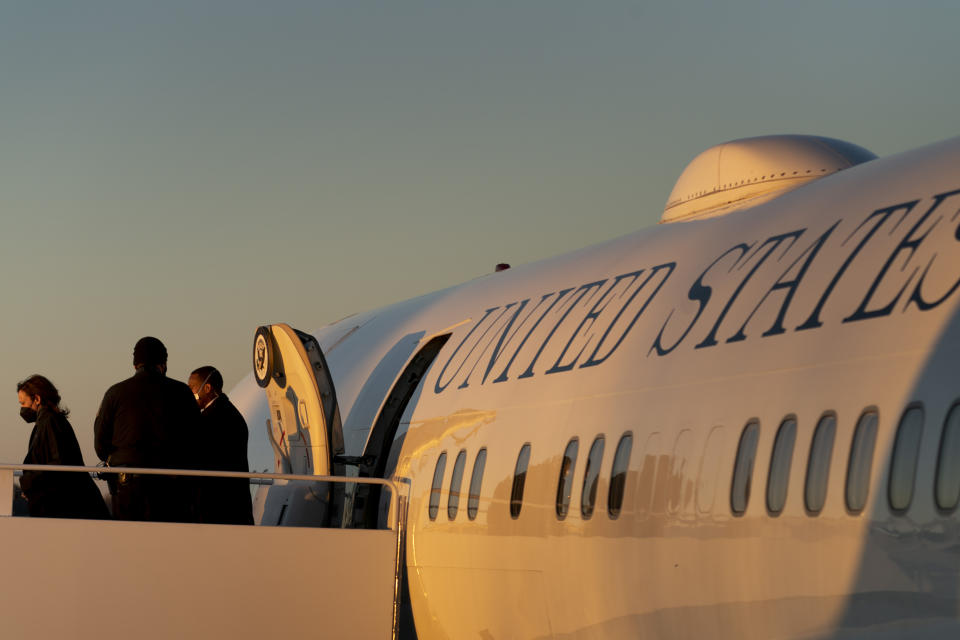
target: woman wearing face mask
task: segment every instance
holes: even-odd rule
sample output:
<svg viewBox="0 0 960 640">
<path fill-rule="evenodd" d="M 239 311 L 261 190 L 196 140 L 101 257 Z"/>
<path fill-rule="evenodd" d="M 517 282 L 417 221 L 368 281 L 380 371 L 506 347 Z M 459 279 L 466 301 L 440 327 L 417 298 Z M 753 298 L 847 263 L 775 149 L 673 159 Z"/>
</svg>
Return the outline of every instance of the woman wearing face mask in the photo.
<svg viewBox="0 0 960 640">
<path fill-rule="evenodd" d="M 24 464 L 85 466 L 73 428 L 66 417 L 68 412 L 60 407 L 60 396 L 55 386 L 44 376 L 33 375 L 17 384 L 18 399 L 20 403 L 20 415 L 28 423 L 36 423 L 32 431 Z M 31 517 L 55 517 L 100 519 L 109 517 L 101 494 L 89 474 L 70 472 L 24 471 L 20 484 L 27 501 Z"/>
</svg>

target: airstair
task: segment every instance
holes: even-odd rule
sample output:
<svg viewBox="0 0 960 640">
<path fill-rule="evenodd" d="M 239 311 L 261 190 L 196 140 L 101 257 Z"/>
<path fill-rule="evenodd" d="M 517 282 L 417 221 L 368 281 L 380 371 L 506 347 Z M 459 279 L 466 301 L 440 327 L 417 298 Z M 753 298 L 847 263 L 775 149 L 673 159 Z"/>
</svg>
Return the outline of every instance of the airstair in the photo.
<svg viewBox="0 0 960 640">
<path fill-rule="evenodd" d="M 332 377 L 317 339 L 282 323 L 257 328 L 253 352 L 254 377 L 265 393 L 269 418 L 265 427 L 281 474 L 0 464 L 0 571 L 0 638 L 274 638 L 397 638 L 399 625 L 406 507 L 408 486 L 380 477 L 347 476 L 346 466 L 362 464 L 344 454 L 341 419 Z M 206 477 L 243 477 L 260 486 L 259 526 L 155 522 L 105 521 L 12 517 L 13 475 L 23 470 Z"/>
<path fill-rule="evenodd" d="M 211 525 L 188 523 L 108 521 L 12 517 L 13 474 L 21 470 L 103 472 L 103 468 L 0 464 L 0 527 L 0 566 L 4 575 L 0 588 L 0 638 L 233 638 L 396 638 L 397 632 L 405 498 L 390 480 L 308 475 L 124 469 L 128 473 L 213 477 L 245 477 L 256 483 L 325 487 L 364 484 L 380 485 L 392 494 L 386 529 L 349 529 L 337 527 Z"/>
</svg>

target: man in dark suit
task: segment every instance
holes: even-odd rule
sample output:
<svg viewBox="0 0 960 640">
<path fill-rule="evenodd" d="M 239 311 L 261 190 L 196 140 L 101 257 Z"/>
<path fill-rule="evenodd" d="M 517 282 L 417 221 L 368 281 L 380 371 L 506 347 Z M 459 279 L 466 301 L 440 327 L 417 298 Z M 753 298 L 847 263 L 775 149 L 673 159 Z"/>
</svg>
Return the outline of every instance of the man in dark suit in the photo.
<svg viewBox="0 0 960 640">
<path fill-rule="evenodd" d="M 188 466 L 189 436 L 195 432 L 200 415 L 190 389 L 186 384 L 166 377 L 168 352 L 162 342 L 155 337 L 144 337 L 136 343 L 133 356 L 135 375 L 110 387 L 105 394 L 95 421 L 95 449 L 98 457 L 112 467 L 184 468 Z M 115 518 L 133 520 L 181 521 L 189 520 L 190 502 L 185 490 L 186 482 L 174 477 L 131 474 L 119 474 L 112 490 Z"/>
<path fill-rule="evenodd" d="M 245 420 L 223 391 L 223 378 L 219 371 L 211 366 L 203 366 L 193 371 L 187 381 L 201 412 L 199 425 L 194 437 L 196 455 L 192 465 L 202 470 L 247 472 L 249 468 L 247 454 L 248 430 Z M 199 478 L 196 505 L 198 521 L 206 523 L 233 524 L 253 524 L 252 509 L 249 481 L 244 478 Z"/>
</svg>

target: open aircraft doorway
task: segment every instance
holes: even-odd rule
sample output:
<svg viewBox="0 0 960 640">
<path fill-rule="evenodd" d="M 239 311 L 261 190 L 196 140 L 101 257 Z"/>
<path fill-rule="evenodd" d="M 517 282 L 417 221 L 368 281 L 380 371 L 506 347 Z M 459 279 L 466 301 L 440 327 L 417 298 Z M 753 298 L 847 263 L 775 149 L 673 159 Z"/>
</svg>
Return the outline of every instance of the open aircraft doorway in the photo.
<svg viewBox="0 0 960 640">
<path fill-rule="evenodd" d="M 450 338 L 451 333 L 444 333 L 428 339 L 408 362 L 384 400 L 376 421 L 373 425 L 358 466 L 359 477 L 389 478 L 393 475 L 406 433 L 406 429 L 401 429 L 401 420 L 411 401 L 421 388 L 423 379 L 442 348 Z M 365 486 L 358 488 L 358 495 L 354 498 L 352 521 L 365 527 L 376 527 L 379 522 L 385 522 L 388 515 L 389 502 L 383 500 L 379 487 L 372 488 Z"/>
</svg>

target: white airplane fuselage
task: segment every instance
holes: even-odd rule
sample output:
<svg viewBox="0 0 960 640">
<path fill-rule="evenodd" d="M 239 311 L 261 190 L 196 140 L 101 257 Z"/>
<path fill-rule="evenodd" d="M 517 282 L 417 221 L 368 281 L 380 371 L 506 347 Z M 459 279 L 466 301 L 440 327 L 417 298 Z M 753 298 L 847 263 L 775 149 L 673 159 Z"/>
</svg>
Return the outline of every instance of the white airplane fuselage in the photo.
<svg viewBox="0 0 960 640">
<path fill-rule="evenodd" d="M 435 337 L 445 340 L 404 404 L 385 473 L 409 488 L 404 563 L 417 638 L 656 637 L 776 638 L 792 637 L 955 637 L 960 627 L 960 529 L 949 486 L 960 460 L 947 454 L 938 468 L 944 424 L 960 393 L 956 372 L 960 357 L 960 138 L 935 145 L 845 169 L 757 206 L 708 219 L 659 225 L 571 254 L 485 276 L 468 283 L 334 323 L 316 332 L 336 385 L 346 455 L 360 456 L 410 360 Z M 251 467 L 273 470 L 281 463 L 261 432 L 267 408 L 261 391 L 247 380 L 234 393 L 251 426 Z M 922 409 L 918 447 L 890 468 L 901 418 L 911 406 Z M 610 509 L 615 451 L 626 433 L 631 441 L 619 509 Z M 872 455 L 852 455 L 857 426 L 865 412 L 877 417 Z M 794 447 L 773 464 L 774 441 L 785 421 L 795 421 Z M 584 486 L 588 456 L 598 437 L 604 440 L 594 492 Z M 530 446 L 521 503 L 511 506 L 517 462 L 524 445 Z M 868 480 L 865 505 L 856 505 L 852 459 Z M 833 417 L 832 447 L 814 448 L 814 432 Z M 469 503 L 474 464 L 485 449 L 482 480 Z M 773 481 L 787 483 L 784 503 L 771 505 Z M 461 486 L 450 488 L 459 452 L 465 452 Z M 446 459 L 432 511 L 429 505 L 439 458 Z M 562 460 L 571 440 L 578 442 L 572 468 Z M 827 484 L 822 504 L 817 501 L 817 477 Z"/>
</svg>

